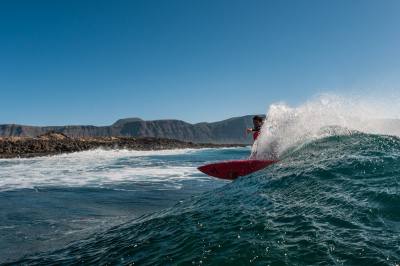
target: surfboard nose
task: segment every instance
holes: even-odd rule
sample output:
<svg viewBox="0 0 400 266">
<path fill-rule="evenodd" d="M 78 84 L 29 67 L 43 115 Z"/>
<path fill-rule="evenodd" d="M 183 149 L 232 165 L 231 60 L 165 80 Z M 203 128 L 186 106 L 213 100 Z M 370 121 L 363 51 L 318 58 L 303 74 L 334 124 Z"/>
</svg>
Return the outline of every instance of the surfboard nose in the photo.
<svg viewBox="0 0 400 266">
<path fill-rule="evenodd" d="M 271 160 L 236 160 L 232 161 L 227 161 L 214 163 L 201 166 L 196 169 L 210 176 L 216 177 L 218 178 L 231 180 L 235 179 L 240 176 L 244 176 L 252 173 L 262 169 L 272 164 L 278 162 Z"/>
</svg>

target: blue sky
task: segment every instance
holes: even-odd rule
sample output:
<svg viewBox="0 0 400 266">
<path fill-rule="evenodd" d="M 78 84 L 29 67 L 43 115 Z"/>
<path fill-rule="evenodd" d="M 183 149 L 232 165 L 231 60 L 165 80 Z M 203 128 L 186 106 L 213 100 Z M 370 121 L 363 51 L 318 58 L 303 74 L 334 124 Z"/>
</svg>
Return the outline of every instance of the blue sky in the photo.
<svg viewBox="0 0 400 266">
<path fill-rule="evenodd" d="M 265 113 L 269 104 L 278 101 L 299 104 L 320 92 L 343 92 L 353 89 L 399 88 L 400 74 L 400 1 L 392 0 L 330 1 L 326 0 L 286 1 L 187 0 L 143 1 L 39 1 L 10 1 L 0 2 L 0 123 L 14 123 L 39 125 L 86 124 L 107 125 L 122 117 L 140 117 L 144 119 L 176 118 L 191 122 L 212 121 L 253 113 Z"/>
</svg>

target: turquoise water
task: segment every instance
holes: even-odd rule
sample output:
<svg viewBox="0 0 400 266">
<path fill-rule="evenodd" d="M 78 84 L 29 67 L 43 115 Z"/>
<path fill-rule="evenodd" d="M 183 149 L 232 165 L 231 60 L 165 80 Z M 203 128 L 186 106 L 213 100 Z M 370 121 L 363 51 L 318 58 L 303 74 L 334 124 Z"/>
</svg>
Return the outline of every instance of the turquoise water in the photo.
<svg viewBox="0 0 400 266">
<path fill-rule="evenodd" d="M 0 162 L 2 168 L 15 169 L 14 178 L 1 182 L 1 246 L 3 262 L 34 265 L 83 264 L 192 265 L 399 265 L 400 258 L 400 139 L 396 137 L 358 133 L 346 135 L 332 136 L 314 140 L 285 151 L 280 162 L 259 172 L 228 182 L 209 178 L 196 171 L 195 167 L 206 162 L 247 157 L 250 149 L 199 150 L 142 155 L 128 152 L 101 151 L 69 155 L 56 159 L 4 160 Z M 69 238 L 63 235 L 67 230 L 79 232 Z M 41 179 L 54 173 L 43 185 Z M 18 253 L 10 250 L 21 244 Z M 48 160 L 56 160 L 60 165 L 54 169 L 56 163 Z M 72 161 L 81 165 L 74 168 Z M 74 179 L 78 172 L 82 177 Z M 91 165 L 99 160 L 97 166 Z"/>
</svg>

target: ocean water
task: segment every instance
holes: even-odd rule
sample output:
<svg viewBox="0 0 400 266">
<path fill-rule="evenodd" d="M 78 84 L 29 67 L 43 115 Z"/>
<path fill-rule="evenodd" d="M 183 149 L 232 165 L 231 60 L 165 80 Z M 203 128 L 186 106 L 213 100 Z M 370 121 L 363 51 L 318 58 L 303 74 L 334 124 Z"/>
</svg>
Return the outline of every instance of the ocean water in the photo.
<svg viewBox="0 0 400 266">
<path fill-rule="evenodd" d="M 101 149 L 69 154 L 23 159 L 0 159 L 0 263 L 11 262 L 25 256 L 40 252 L 48 252 L 66 247 L 68 243 L 81 240 L 94 234 L 101 234 L 113 227 L 135 219 L 145 214 L 153 213 L 172 206 L 195 195 L 223 186 L 228 182 L 207 177 L 195 168 L 205 162 L 223 159 L 242 158 L 249 155 L 249 147 L 238 149 L 218 149 L 151 151 L 105 150 Z"/>
<path fill-rule="evenodd" d="M 67 265 L 71 264 L 148 265 L 400 265 L 400 138 L 351 111 L 351 117 L 333 101 L 336 112 L 332 116 L 332 111 L 322 112 L 332 107 L 332 102 L 324 98 L 299 108 L 290 108 L 284 105 L 271 106 L 261 137 L 251 148 L 180 150 L 157 152 L 138 152 L 122 150 L 98 150 L 43 158 L 0 160 L 0 262 L 21 265 Z M 210 178 L 197 171 L 196 167 L 208 162 L 245 158 L 251 155 L 259 158 L 278 157 L 279 162 L 258 172 L 239 178 L 232 182 Z"/>
</svg>

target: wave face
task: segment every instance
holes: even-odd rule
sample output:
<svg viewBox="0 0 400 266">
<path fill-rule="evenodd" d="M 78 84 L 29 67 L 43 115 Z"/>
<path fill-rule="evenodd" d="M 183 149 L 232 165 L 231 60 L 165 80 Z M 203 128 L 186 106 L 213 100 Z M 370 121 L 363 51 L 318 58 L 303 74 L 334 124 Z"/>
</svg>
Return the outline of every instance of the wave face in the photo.
<svg viewBox="0 0 400 266">
<path fill-rule="evenodd" d="M 400 257 L 400 141 L 398 137 L 353 132 L 318 138 L 308 142 L 295 149 L 287 150 L 282 161 L 257 173 L 244 177 L 208 192 L 186 199 L 167 209 L 132 220 L 101 233 L 94 234 L 83 240 L 77 241 L 63 249 L 24 258 L 16 263 L 33 265 L 83 263 L 157 265 L 173 264 L 240 265 L 246 264 L 269 265 L 399 265 Z"/>
</svg>

